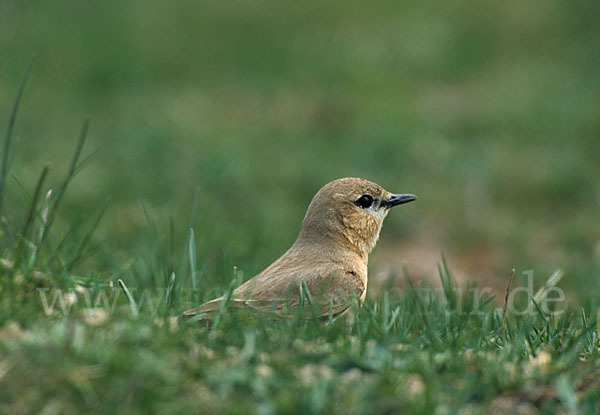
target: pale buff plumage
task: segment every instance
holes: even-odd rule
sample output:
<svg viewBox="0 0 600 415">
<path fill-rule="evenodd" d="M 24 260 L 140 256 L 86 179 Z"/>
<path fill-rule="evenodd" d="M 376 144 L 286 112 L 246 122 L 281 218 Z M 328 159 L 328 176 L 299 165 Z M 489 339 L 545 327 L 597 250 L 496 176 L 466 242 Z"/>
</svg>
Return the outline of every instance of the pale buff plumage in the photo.
<svg viewBox="0 0 600 415">
<path fill-rule="evenodd" d="M 382 224 L 390 208 L 417 199 L 413 194 L 392 194 L 373 182 L 358 178 L 342 178 L 329 183 L 320 189 L 309 205 L 298 238 L 288 251 L 263 271 L 234 290 L 228 302 L 230 306 L 266 311 L 280 311 L 284 307 L 298 305 L 300 286 L 307 288 L 316 305 L 320 317 L 341 314 L 349 307 L 353 296 L 364 299 L 367 288 L 367 272 L 368 256 L 378 240 Z M 225 298 L 221 297 L 183 313 L 188 316 L 195 316 L 200 320 L 211 318 L 210 314 L 219 308 Z"/>
</svg>

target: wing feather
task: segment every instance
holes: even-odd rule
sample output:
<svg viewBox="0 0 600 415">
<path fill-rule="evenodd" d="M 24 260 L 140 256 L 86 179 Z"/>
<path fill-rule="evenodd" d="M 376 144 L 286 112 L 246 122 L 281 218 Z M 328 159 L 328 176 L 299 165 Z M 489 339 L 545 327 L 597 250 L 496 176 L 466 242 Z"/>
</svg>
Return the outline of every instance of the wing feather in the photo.
<svg viewBox="0 0 600 415">
<path fill-rule="evenodd" d="M 268 280 L 257 277 L 251 279 L 234 291 L 231 298 L 226 303 L 227 309 L 246 309 L 259 313 L 271 313 L 282 318 L 294 315 L 300 302 L 300 285 L 305 284 L 312 300 L 312 311 L 307 304 L 306 309 L 308 313 L 315 312 L 319 319 L 328 319 L 331 314 L 334 318 L 345 312 L 351 306 L 353 297 L 362 299 L 366 290 L 365 284 L 355 271 L 339 269 L 327 274 L 318 270 L 312 273 L 300 272 L 291 274 L 270 276 Z M 185 311 L 183 315 L 187 317 L 192 317 L 201 321 L 211 320 L 216 312 L 220 309 L 225 298 L 219 297 L 196 308 Z"/>
</svg>

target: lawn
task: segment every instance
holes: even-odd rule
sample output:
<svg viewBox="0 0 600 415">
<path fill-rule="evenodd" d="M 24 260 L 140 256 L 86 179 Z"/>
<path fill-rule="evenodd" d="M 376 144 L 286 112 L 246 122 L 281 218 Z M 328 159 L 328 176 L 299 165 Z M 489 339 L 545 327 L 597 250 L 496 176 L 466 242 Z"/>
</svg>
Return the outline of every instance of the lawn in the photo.
<svg viewBox="0 0 600 415">
<path fill-rule="evenodd" d="M 56 3 L 5 1 L 0 7 L 0 120 L 2 135 L 0 233 L 0 413 L 297 413 L 598 413 L 600 393 L 600 181 L 600 60 L 600 7 L 596 2 L 562 3 L 532 0 L 515 4 L 470 0 L 409 2 L 245 2 L 187 1 L 167 5 L 155 0 L 89 4 L 68 0 Z M 264 269 L 293 243 L 310 199 L 324 183 L 347 175 L 368 178 L 395 192 L 418 194 L 418 201 L 390 213 L 369 263 L 369 292 L 364 304 L 353 309 L 353 317 L 318 325 L 307 312 L 279 323 L 232 313 L 222 315 L 210 330 L 178 317 L 188 306 L 216 297 Z M 513 268 L 512 302 L 503 316 L 504 297 Z"/>
</svg>

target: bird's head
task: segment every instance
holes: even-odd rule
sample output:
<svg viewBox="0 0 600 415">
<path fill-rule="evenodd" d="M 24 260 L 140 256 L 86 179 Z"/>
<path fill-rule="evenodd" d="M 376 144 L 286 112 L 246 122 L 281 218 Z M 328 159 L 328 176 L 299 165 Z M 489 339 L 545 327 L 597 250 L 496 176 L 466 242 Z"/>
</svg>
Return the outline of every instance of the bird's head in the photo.
<svg viewBox="0 0 600 415">
<path fill-rule="evenodd" d="M 304 219 L 299 239 L 311 243 L 322 241 L 333 241 L 344 244 L 351 249 L 366 257 L 375 245 L 378 239 L 382 224 L 391 207 L 410 202 L 415 200 L 416 196 L 409 194 L 392 194 L 375 183 L 359 178 L 342 178 L 329 183 L 322 187 L 314 197 L 310 204 Z"/>
</svg>

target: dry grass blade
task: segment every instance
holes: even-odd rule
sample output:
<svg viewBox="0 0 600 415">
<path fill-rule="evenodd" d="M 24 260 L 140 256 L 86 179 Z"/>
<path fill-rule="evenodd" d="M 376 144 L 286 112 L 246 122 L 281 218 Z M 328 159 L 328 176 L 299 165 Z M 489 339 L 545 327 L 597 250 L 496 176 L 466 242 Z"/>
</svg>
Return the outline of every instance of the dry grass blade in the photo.
<svg viewBox="0 0 600 415">
<path fill-rule="evenodd" d="M 513 281 L 515 272 L 515 268 L 513 268 L 511 272 L 511 273 L 508 285 L 506 290 L 504 302 L 503 307 L 502 316 L 501 320 L 504 328 L 505 321 L 505 317 L 507 309 L 508 299 L 509 299 L 510 291 Z"/>
<path fill-rule="evenodd" d="M 29 234 L 34 222 L 35 217 L 35 213 L 38 202 L 41 195 L 42 189 L 43 184 L 49 172 L 50 168 L 48 165 L 43 170 L 38 180 L 31 203 L 29 211 L 26 219 L 25 224 L 21 232 L 20 238 L 17 246 L 15 250 L 15 254 L 14 259 L 15 268 L 17 268 L 20 262 L 22 251 L 25 243 L 29 238 Z"/>
</svg>

